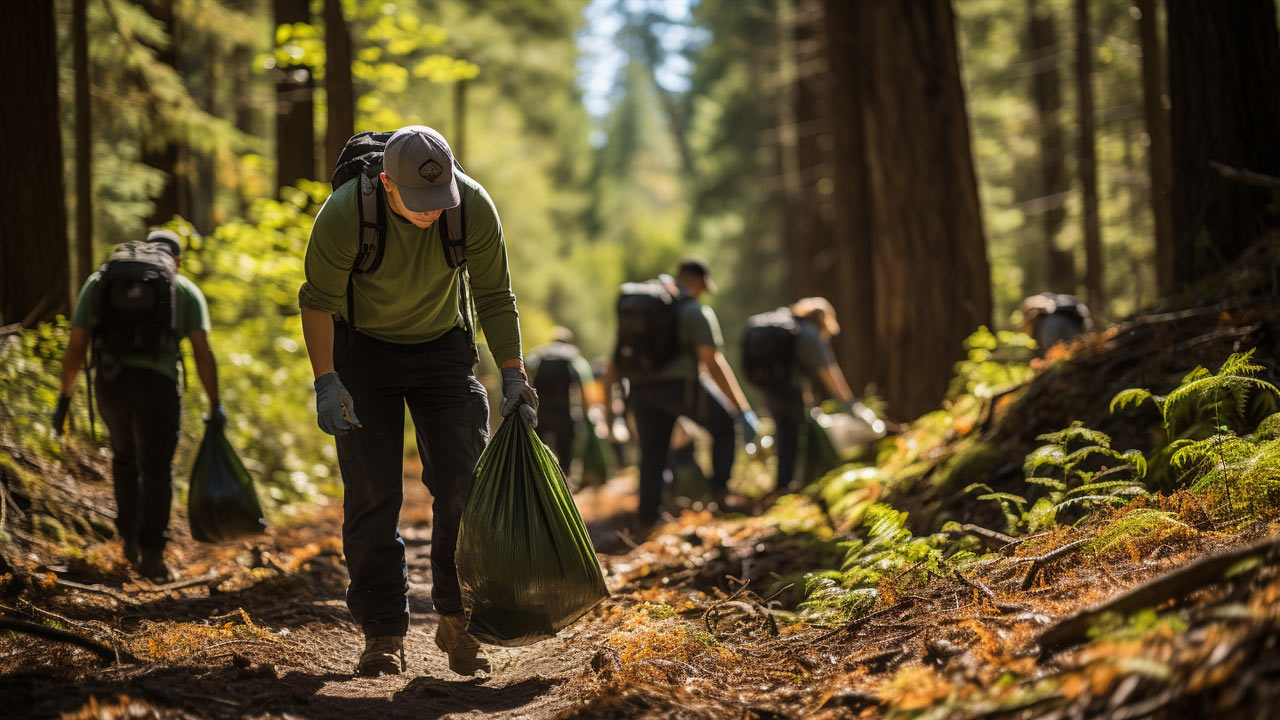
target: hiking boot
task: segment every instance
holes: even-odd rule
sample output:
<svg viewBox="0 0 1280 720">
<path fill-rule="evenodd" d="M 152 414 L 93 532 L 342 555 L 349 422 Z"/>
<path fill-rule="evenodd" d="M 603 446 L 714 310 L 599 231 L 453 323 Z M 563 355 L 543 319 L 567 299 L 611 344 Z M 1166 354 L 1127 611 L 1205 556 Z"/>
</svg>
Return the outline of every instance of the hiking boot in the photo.
<svg viewBox="0 0 1280 720">
<path fill-rule="evenodd" d="M 435 642 L 439 649 L 447 654 L 450 669 L 460 675 L 473 675 L 479 671 L 489 672 L 491 667 L 477 640 L 467 632 L 468 619 L 465 613 L 441 614 L 435 637 Z"/>
<path fill-rule="evenodd" d="M 379 636 L 377 637 L 367 637 L 365 648 L 359 659 L 356 671 L 357 676 L 375 677 L 384 674 L 389 675 L 401 674 L 406 668 L 404 654 L 404 638 L 400 636 Z"/>
<path fill-rule="evenodd" d="M 173 576 L 163 560 L 163 548 L 142 548 L 140 554 L 141 558 L 135 567 L 138 574 L 154 584 L 165 584 L 173 580 Z"/>
</svg>

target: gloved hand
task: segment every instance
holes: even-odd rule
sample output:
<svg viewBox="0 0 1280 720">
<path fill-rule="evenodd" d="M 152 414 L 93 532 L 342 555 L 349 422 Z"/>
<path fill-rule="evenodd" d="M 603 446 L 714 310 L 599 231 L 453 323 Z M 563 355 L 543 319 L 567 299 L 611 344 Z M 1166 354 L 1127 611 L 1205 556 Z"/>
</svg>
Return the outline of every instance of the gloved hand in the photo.
<svg viewBox="0 0 1280 720">
<path fill-rule="evenodd" d="M 221 427 L 225 426 L 227 416 L 223 407 L 219 404 L 213 408 L 205 419 L 206 425 Z"/>
<path fill-rule="evenodd" d="M 753 410 L 746 410 L 741 414 L 739 419 L 742 423 L 744 444 L 754 443 L 760 432 L 760 422 Z"/>
<path fill-rule="evenodd" d="M 60 396 L 52 417 L 52 424 L 55 434 L 61 436 L 65 429 L 66 419 L 71 401 L 71 396 Z"/>
<path fill-rule="evenodd" d="M 336 372 L 330 372 L 316 379 L 314 385 L 317 395 L 317 407 L 318 425 L 325 432 L 332 436 L 361 426 L 354 410 L 353 398 L 342 384 Z"/>
<path fill-rule="evenodd" d="M 537 393 L 529 383 L 524 371 L 518 368 L 502 368 L 501 373 L 503 384 L 503 401 L 500 407 L 500 414 L 504 417 L 510 416 L 518 407 L 521 414 L 531 427 L 537 427 L 537 409 L 539 403 Z"/>
</svg>

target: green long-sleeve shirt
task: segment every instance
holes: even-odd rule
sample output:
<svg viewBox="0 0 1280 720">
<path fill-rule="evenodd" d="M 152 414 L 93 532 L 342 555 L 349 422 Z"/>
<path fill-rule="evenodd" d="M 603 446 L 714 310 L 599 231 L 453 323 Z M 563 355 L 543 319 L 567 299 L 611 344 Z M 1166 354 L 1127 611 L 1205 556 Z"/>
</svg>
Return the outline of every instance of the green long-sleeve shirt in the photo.
<svg viewBox="0 0 1280 720">
<path fill-rule="evenodd" d="M 424 231 L 389 210 L 383 262 L 375 272 L 353 275 L 354 314 L 358 330 L 380 340 L 404 344 L 431 341 L 463 323 L 458 300 L 462 271 L 447 266 L 437 222 Z M 458 172 L 457 177 L 467 231 L 467 262 L 476 310 L 492 354 L 498 363 L 521 357 L 521 342 L 515 297 L 512 291 L 502 228 L 494 204 L 480 183 Z M 316 216 L 305 257 L 306 280 L 299 291 L 299 304 L 347 318 L 346 290 L 359 245 L 358 181 L 352 180 L 334 191 Z"/>
</svg>

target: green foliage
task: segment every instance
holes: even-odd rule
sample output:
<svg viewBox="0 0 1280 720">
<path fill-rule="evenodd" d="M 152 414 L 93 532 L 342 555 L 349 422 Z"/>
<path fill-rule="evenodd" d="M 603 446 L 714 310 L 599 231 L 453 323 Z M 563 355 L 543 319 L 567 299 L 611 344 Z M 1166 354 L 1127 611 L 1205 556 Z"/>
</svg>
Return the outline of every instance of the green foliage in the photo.
<svg viewBox="0 0 1280 720">
<path fill-rule="evenodd" d="M 951 397 L 967 395 L 985 399 L 1025 382 L 1035 375 L 1028 364 L 1034 353 L 1034 340 L 1024 333 L 1007 331 L 992 332 L 983 325 L 964 341 L 966 359 L 955 364 L 956 377 L 952 381 L 949 393 Z"/>
<path fill-rule="evenodd" d="M 1127 512 L 1116 520 L 1100 528 L 1086 544 L 1086 551 L 1093 554 L 1104 554 L 1128 542 L 1138 541 L 1159 534 L 1177 532 L 1191 532 L 1191 528 L 1179 519 L 1175 513 L 1149 508 L 1141 508 Z"/>
<path fill-rule="evenodd" d="M 805 599 L 801 604 L 801 616 L 810 622 L 833 623 L 842 621 L 866 612 L 873 608 L 879 596 L 881 583 L 898 578 L 910 570 L 920 573 L 942 574 L 945 569 L 973 559 L 972 553 L 962 551 L 945 557 L 942 549 L 948 545 L 947 535 L 942 533 L 921 537 L 914 536 L 906 526 L 907 514 L 883 503 L 875 503 L 866 508 L 854 539 L 849 543 L 839 571 L 824 571 L 806 576 Z"/>
<path fill-rule="evenodd" d="M 1160 410 L 1164 428 L 1170 440 L 1181 437 L 1194 437 L 1205 430 L 1223 430 L 1225 426 L 1240 428 L 1249 420 L 1251 401 L 1260 402 L 1274 413 L 1280 390 L 1270 383 L 1256 377 L 1264 368 L 1252 361 L 1256 350 L 1252 349 L 1244 353 L 1231 354 L 1215 374 L 1200 366 L 1190 372 L 1175 389 L 1166 396 L 1158 396 L 1145 389 L 1133 388 L 1122 391 L 1113 398 L 1110 406 L 1113 413 L 1149 400 Z"/>
<path fill-rule="evenodd" d="M 1142 482 L 1147 470 L 1146 458 L 1137 450 L 1122 452 L 1111 449 L 1111 437 L 1077 422 L 1059 431 L 1040 435 L 1036 438 L 1046 443 L 1027 455 L 1023 466 L 1027 485 L 1043 494 L 1032 503 L 1028 498 L 1010 492 L 997 492 L 984 483 L 974 483 L 965 488 L 966 493 L 982 492 L 975 499 L 998 503 L 1006 521 L 1006 531 L 1012 534 L 1040 531 L 1056 525 L 1060 514 L 1070 511 L 1078 512 L 1099 505 L 1116 505 L 1148 492 Z"/>
</svg>

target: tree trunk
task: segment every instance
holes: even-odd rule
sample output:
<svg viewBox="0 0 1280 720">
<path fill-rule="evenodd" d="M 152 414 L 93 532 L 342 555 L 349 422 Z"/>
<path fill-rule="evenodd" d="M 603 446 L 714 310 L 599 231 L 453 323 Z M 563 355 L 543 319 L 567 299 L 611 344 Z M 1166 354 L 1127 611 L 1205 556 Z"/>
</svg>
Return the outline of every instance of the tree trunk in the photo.
<svg viewBox="0 0 1280 720">
<path fill-rule="evenodd" d="M 847 0 L 824 0 L 826 19 L 826 45 L 833 85 L 829 110 L 833 137 L 833 159 L 835 222 L 831 243 L 837 254 L 837 294 L 828 299 L 835 305 L 842 331 L 835 341 L 842 368 L 855 392 L 871 389 L 875 391 L 877 351 L 875 289 L 873 272 L 873 208 L 870 200 L 864 159 L 867 152 L 862 110 L 858 103 L 859 92 L 869 83 L 857 52 L 863 42 L 858 33 L 866 29 L 866 23 L 858 23 L 858 14 Z"/>
<path fill-rule="evenodd" d="M 851 340 L 872 347 L 877 359 L 873 376 L 896 417 L 913 417 L 936 407 L 951 380 L 953 363 L 963 356 L 962 340 L 980 325 L 991 322 L 991 289 L 951 7 L 947 0 L 868 0 L 852 3 L 830 0 L 827 26 L 831 35 L 836 99 L 841 116 L 837 118 L 838 207 L 849 214 L 856 235 L 838 240 L 839 245 L 849 244 L 841 263 L 871 262 L 871 272 L 864 275 L 856 265 L 844 269 L 873 280 L 875 332 Z M 843 114 L 859 117 L 851 123 Z"/>
<path fill-rule="evenodd" d="M 327 102 L 326 163 L 322 176 L 331 172 L 345 143 L 354 133 L 354 108 L 355 100 L 351 64 L 352 53 L 350 32 L 343 14 L 341 0 L 325 0 L 324 11 L 326 57 L 326 78 L 325 82 Z"/>
<path fill-rule="evenodd" d="M 1174 280 L 1178 289 L 1234 261 L 1262 234 L 1264 210 L 1274 197 L 1270 191 L 1225 179 L 1210 166 L 1210 161 L 1280 177 L 1280 47 L 1277 40 L 1276 9 L 1274 0 L 1234 0 L 1227 2 L 1181 0 L 1167 5 L 1171 105 L 1173 186 Z"/>
<path fill-rule="evenodd" d="M 1098 209 L 1092 62 L 1093 47 L 1090 37 L 1088 0 L 1075 0 L 1075 16 L 1079 134 L 1078 170 L 1082 192 L 1082 216 L 1086 261 L 1085 283 L 1087 303 L 1095 317 L 1105 314 L 1103 287 L 1103 266 L 1102 247 Z"/>
<path fill-rule="evenodd" d="M 277 188 L 293 185 L 300 179 L 312 179 L 316 177 L 315 141 L 313 96 L 314 78 L 310 68 L 304 65 L 290 65 L 279 69 L 276 90 L 276 134 Z M 311 22 L 308 0 L 274 0 L 275 21 L 277 25 Z"/>
<path fill-rule="evenodd" d="M 1035 264 L 1044 263 L 1044 270 L 1037 280 L 1040 287 L 1023 286 L 1027 295 L 1047 290 L 1064 293 L 1077 292 L 1073 252 L 1058 249 L 1056 241 L 1066 218 L 1065 202 L 1070 189 L 1066 160 L 1066 144 L 1061 115 L 1063 106 L 1059 68 L 1059 50 L 1057 25 L 1052 8 L 1042 4 L 1040 0 L 1028 0 L 1028 55 L 1032 65 L 1031 94 L 1036 110 L 1039 132 L 1040 186 L 1034 204 L 1040 214 L 1042 253 Z"/>
<path fill-rule="evenodd" d="M 1170 131 L 1166 87 L 1166 70 L 1160 38 L 1155 0 L 1135 0 L 1140 14 L 1139 27 L 1142 55 L 1142 73 L 1146 130 L 1149 139 L 1148 154 L 1151 200 L 1155 229 L 1155 261 L 1158 293 L 1164 297 L 1175 290 L 1173 223 L 1172 216 L 1172 179 Z"/>
<path fill-rule="evenodd" d="M 167 177 L 159 195 L 153 199 L 153 209 L 147 220 L 148 225 L 157 226 L 169 222 L 176 215 L 187 216 L 189 212 L 185 198 L 186 185 L 180 162 L 180 152 L 178 144 L 172 141 L 173 129 L 167 126 L 159 114 L 153 112 L 148 114 L 147 137 L 143 139 L 142 162 L 147 165 L 163 172 Z M 157 49 L 156 59 L 174 68 L 181 75 L 177 61 L 178 29 L 173 9 L 173 0 L 150 0 L 146 5 L 150 14 L 161 23 L 168 38 L 168 44 Z"/>
<path fill-rule="evenodd" d="M 92 153 L 91 112 L 89 86 L 88 42 L 87 23 L 87 0 L 73 0 L 72 31 L 75 117 L 75 231 L 76 265 L 73 286 L 78 288 L 93 271 L 95 264 L 92 217 Z"/>
<path fill-rule="evenodd" d="M 790 66 L 791 116 L 780 118 L 781 149 L 790 156 L 784 160 L 783 242 L 791 273 L 790 293 L 795 298 L 818 295 L 835 301 L 837 256 L 832 242 L 834 206 L 830 192 L 830 137 L 828 107 L 830 73 L 824 53 L 824 41 L 821 32 L 824 10 L 816 0 L 798 0 L 791 4 L 789 29 L 792 34 L 787 44 L 793 52 Z"/>
<path fill-rule="evenodd" d="M 0 174 L 0 324 L 52 320 L 57 313 L 67 314 L 70 307 L 70 264 L 63 178 L 63 163 L 58 106 L 58 64 L 56 48 L 55 3 L 38 0 L 27 0 L 7 5 L 5 29 L 0 31 L 0 67 L 23 69 L 6 75 L 8 97 L 22 99 L 21 112 L 11 108 L 2 116 L 7 172 Z"/>
</svg>

